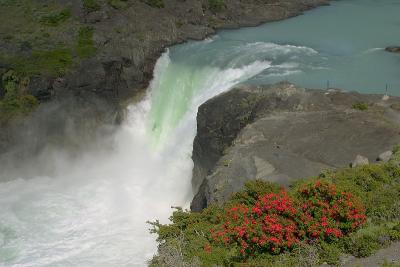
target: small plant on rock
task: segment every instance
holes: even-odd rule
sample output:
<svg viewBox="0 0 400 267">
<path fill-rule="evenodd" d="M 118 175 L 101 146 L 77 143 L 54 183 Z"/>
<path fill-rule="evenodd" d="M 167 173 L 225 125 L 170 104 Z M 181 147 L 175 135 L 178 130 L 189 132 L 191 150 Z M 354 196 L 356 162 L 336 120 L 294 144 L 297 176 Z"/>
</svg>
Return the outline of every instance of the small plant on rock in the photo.
<svg viewBox="0 0 400 267">
<path fill-rule="evenodd" d="M 357 103 L 353 104 L 352 108 L 355 109 L 362 111 L 368 110 L 369 106 L 368 103 L 362 102 Z"/>
</svg>

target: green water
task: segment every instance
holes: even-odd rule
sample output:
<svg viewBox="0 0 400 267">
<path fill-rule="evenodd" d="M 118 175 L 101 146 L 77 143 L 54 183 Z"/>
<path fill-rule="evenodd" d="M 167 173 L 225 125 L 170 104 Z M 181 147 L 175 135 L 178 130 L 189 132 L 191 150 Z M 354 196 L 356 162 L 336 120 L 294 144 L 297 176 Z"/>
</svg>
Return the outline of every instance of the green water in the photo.
<svg viewBox="0 0 400 267">
<path fill-rule="evenodd" d="M 383 51 L 386 46 L 400 45 L 400 0 L 344 0 L 332 2 L 331 6 L 317 8 L 299 17 L 254 27 L 222 31 L 215 37 L 201 42 L 191 42 L 173 47 L 163 56 L 167 63 L 154 74 L 161 81 L 153 88 L 151 126 L 156 137 L 163 139 L 183 118 L 192 109 L 196 109 L 199 104 L 212 96 L 228 89 L 238 83 L 265 84 L 286 80 L 307 88 L 337 88 L 368 93 L 385 93 L 386 86 L 390 95 L 400 95 L 400 56 Z"/>
</svg>

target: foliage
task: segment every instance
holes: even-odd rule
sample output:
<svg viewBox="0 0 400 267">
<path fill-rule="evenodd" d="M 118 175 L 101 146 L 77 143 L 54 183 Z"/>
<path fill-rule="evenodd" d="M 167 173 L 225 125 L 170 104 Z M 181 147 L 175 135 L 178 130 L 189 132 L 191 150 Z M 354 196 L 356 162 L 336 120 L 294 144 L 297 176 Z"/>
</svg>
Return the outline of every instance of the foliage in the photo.
<svg viewBox="0 0 400 267">
<path fill-rule="evenodd" d="M 119 9 L 126 8 L 127 6 L 127 0 L 108 0 L 108 3 L 114 8 Z"/>
<path fill-rule="evenodd" d="M 156 8 L 164 8 L 165 6 L 164 0 L 146 0 L 146 3 L 150 6 Z"/>
<path fill-rule="evenodd" d="M 81 27 L 79 31 L 77 47 L 77 52 L 79 57 L 82 58 L 89 58 L 95 55 L 95 54 L 97 50 L 95 46 L 94 47 L 93 35 L 94 33 L 93 28 L 89 27 Z"/>
<path fill-rule="evenodd" d="M 38 75 L 36 74 L 58 75 L 62 75 L 72 66 L 73 62 L 72 52 L 66 48 L 61 47 L 52 50 L 44 51 L 33 51 L 31 55 L 27 57 L 14 57 L 11 61 L 12 66 L 16 71 L 25 76 Z"/>
<path fill-rule="evenodd" d="M 216 227 L 217 231 L 211 230 L 213 243 L 219 244 L 229 247 L 233 246 L 239 248 L 241 256 L 245 258 L 267 252 L 277 254 L 282 251 L 292 248 L 294 244 L 299 243 L 301 235 L 296 224 L 296 217 L 298 211 L 293 204 L 293 200 L 287 195 L 286 190 L 279 193 L 271 193 L 267 195 L 261 196 L 254 206 L 250 206 L 243 204 L 236 205 L 228 209 L 224 214 L 222 226 Z"/>
<path fill-rule="evenodd" d="M 368 103 L 363 102 L 359 102 L 352 105 L 353 110 L 354 109 L 356 109 L 362 111 L 368 110 L 369 106 Z"/>
<path fill-rule="evenodd" d="M 52 26 L 57 26 L 59 25 L 70 18 L 71 17 L 71 13 L 70 9 L 65 9 L 61 11 L 53 13 L 49 15 L 43 16 L 40 21 L 43 25 Z"/>
<path fill-rule="evenodd" d="M 366 222 L 365 208 L 360 199 L 354 196 L 349 192 L 338 190 L 336 185 L 322 180 L 307 183 L 301 186 L 298 193 L 302 206 L 302 212 L 300 220 L 309 238 L 315 238 L 327 241 L 333 241 L 356 230 Z"/>
<path fill-rule="evenodd" d="M 381 267 L 400 267 L 400 261 L 394 262 L 390 262 L 386 260 L 385 260 L 383 264 L 382 263 Z"/>
<path fill-rule="evenodd" d="M 12 71 L 7 71 L 3 76 L 1 80 L 2 85 L 5 89 L 5 93 L 4 97 L 0 101 L 0 123 L 5 123 L 11 118 L 15 116 L 22 115 L 26 114 L 30 112 L 38 105 L 38 101 L 34 96 L 24 93 L 23 90 L 26 83 L 26 79 L 21 79 Z"/>
<path fill-rule="evenodd" d="M 208 1 L 209 7 L 209 8 L 212 12 L 216 13 L 222 11 L 225 6 L 225 1 L 223 0 L 210 0 Z"/>
<path fill-rule="evenodd" d="M 100 10 L 100 6 L 97 2 L 96 0 L 83 0 L 83 5 L 84 9 L 88 12 L 92 12 Z"/>
<path fill-rule="evenodd" d="M 225 212 L 222 225 L 216 232 L 212 231 L 212 240 L 223 245 L 239 247 L 241 255 L 245 258 L 268 252 L 274 254 L 278 254 L 283 251 L 287 251 L 291 249 L 302 240 L 310 241 L 323 240 L 328 242 L 335 241 L 356 230 L 366 222 L 365 210 L 360 201 L 347 192 L 338 192 L 335 185 L 318 180 L 302 186 L 296 199 L 292 197 L 284 190 L 278 193 L 271 193 L 258 196 L 258 200 L 254 205 L 250 205 L 241 203 L 230 208 Z"/>
<path fill-rule="evenodd" d="M 320 177 L 335 184 L 340 188 L 347 191 L 351 191 L 355 195 L 360 198 L 365 205 L 368 218 L 374 223 L 378 223 L 390 221 L 396 221 L 400 220 L 400 201 L 399 197 L 400 187 L 400 168 L 394 164 L 389 163 L 387 164 L 373 164 L 362 166 L 355 168 L 348 168 L 337 171 L 330 171 L 323 173 Z"/>
<path fill-rule="evenodd" d="M 324 263 L 338 264 L 341 254 L 352 254 L 359 257 L 364 257 L 400 238 L 399 193 L 400 168 L 396 164 L 386 163 L 326 172 L 315 178 L 306 179 L 293 184 L 289 190 L 284 190 L 275 184 L 255 180 L 247 183 L 243 190 L 233 195 L 231 199 L 221 207 L 211 205 L 199 214 L 179 209 L 174 212 L 171 218 L 172 223 L 167 225 L 153 223 L 153 233 L 157 233 L 160 244 L 159 256 L 154 257 L 151 266 L 166 266 L 166 256 L 163 251 L 180 251 L 173 256 L 185 267 L 194 262 L 200 262 L 201 266 L 222 265 L 235 265 L 245 262 L 250 266 L 312 266 Z"/>
</svg>

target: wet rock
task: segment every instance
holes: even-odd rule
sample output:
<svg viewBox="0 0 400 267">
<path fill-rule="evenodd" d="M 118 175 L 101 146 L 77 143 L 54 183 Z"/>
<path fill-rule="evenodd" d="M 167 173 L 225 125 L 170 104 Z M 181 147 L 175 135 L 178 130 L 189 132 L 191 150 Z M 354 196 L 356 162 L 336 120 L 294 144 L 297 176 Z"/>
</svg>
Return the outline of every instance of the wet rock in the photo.
<svg viewBox="0 0 400 267">
<path fill-rule="evenodd" d="M 385 48 L 385 51 L 395 53 L 400 53 L 400 46 L 392 46 Z"/>
</svg>

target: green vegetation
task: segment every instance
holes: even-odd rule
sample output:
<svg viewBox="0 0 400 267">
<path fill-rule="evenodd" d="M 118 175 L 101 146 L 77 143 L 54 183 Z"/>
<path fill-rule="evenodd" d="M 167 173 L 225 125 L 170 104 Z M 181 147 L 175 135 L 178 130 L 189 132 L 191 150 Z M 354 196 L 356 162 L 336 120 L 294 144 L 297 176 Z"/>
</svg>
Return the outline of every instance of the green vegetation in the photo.
<svg viewBox="0 0 400 267">
<path fill-rule="evenodd" d="M 146 3 L 150 6 L 156 8 L 164 8 L 165 6 L 164 0 L 146 0 Z"/>
<path fill-rule="evenodd" d="M 86 11 L 90 13 L 91 12 L 97 11 L 100 10 L 101 7 L 100 6 L 97 2 L 96 0 L 83 0 L 83 6 Z"/>
<path fill-rule="evenodd" d="M 114 8 L 118 9 L 122 9 L 127 7 L 127 0 L 108 0 L 108 3 Z"/>
<path fill-rule="evenodd" d="M 62 10 L 62 11 L 43 16 L 40 21 L 42 24 L 55 27 L 59 25 L 67 20 L 71 17 L 71 11 L 68 9 L 67 9 Z"/>
<path fill-rule="evenodd" d="M 213 12 L 216 13 L 222 11 L 225 7 L 225 1 L 223 0 L 208 0 L 209 5 L 209 9 Z"/>
<path fill-rule="evenodd" d="M 28 76 L 43 74 L 55 76 L 59 76 L 64 74 L 73 64 L 73 58 L 71 50 L 61 47 L 52 50 L 46 51 L 33 51 L 30 56 L 24 57 L 22 56 L 18 56 L 11 58 L 8 60 L 15 71 L 19 73 L 19 75 Z"/>
<path fill-rule="evenodd" d="M 4 97 L 0 101 L 0 124 L 6 123 L 10 119 L 16 116 L 28 114 L 30 112 L 38 105 L 37 99 L 33 96 L 25 93 L 26 87 L 29 81 L 26 79 L 22 79 L 17 76 L 13 71 L 9 71 L 2 75 L 1 81 L 1 85 L 4 89 L 5 93 Z"/>
<path fill-rule="evenodd" d="M 73 19 L 70 8 L 55 1 L 48 1 L 44 2 L 35 0 L 0 0 L 2 7 L 0 10 L 0 17 L 9 23 L 0 23 L 0 38 L 8 45 L 4 46 L 0 46 L 0 59 L 9 69 L 13 69 L 21 77 L 36 75 L 59 76 L 64 74 L 79 62 L 80 56 L 87 57 L 94 55 L 95 50 L 92 39 L 93 31 L 79 32 L 83 25 L 78 21 Z M 91 1 L 85 1 L 86 5 L 90 6 Z M 9 47 L 16 47 L 10 51 Z"/>
<path fill-rule="evenodd" d="M 248 182 L 243 190 L 233 195 L 231 199 L 221 207 L 213 205 L 198 213 L 176 209 L 171 217 L 171 224 L 165 225 L 154 221 L 152 232 L 158 234 L 159 254 L 150 262 L 151 266 L 162 266 L 167 262 L 177 265 L 190 264 L 204 266 L 220 265 L 225 266 L 236 266 L 244 263 L 248 266 L 317 266 L 323 263 L 338 264 L 341 254 L 351 254 L 358 257 L 367 257 L 379 249 L 388 246 L 391 242 L 400 240 L 400 164 L 397 160 L 400 156 L 400 150 L 395 147 L 393 159 L 387 163 L 370 165 L 325 172 L 316 177 L 299 181 L 292 185 L 285 195 L 281 195 L 281 189 L 275 184 L 258 181 Z M 266 221 L 257 219 L 258 214 L 279 220 L 280 224 L 292 230 L 282 236 L 268 228 L 257 228 Z M 261 211 L 259 202 L 274 203 L 270 208 Z M 298 222 L 296 218 L 301 214 L 307 215 Z M 343 210 L 335 215 L 331 210 L 338 209 Z M 364 209 L 367 221 L 361 220 Z M 312 223 L 304 223 L 307 216 Z M 278 238 L 274 242 L 266 245 L 273 238 Z M 270 197 L 273 201 L 266 201 L 265 197 Z M 289 234 L 291 242 L 287 243 Z M 303 203 L 299 207 L 297 203 Z M 347 209 L 351 207 L 353 211 Z"/>
<path fill-rule="evenodd" d="M 77 52 L 79 57 L 83 59 L 84 58 L 88 58 L 94 56 L 97 50 L 95 46 L 94 47 L 93 34 L 94 33 L 93 28 L 89 27 L 81 27 L 79 30 L 78 40 L 77 45 Z"/>
<path fill-rule="evenodd" d="M 368 103 L 362 102 L 357 103 L 353 104 L 352 108 L 355 109 L 362 111 L 368 110 L 369 106 Z"/>
<path fill-rule="evenodd" d="M 400 267 L 400 263 L 399 261 L 395 262 L 388 262 L 386 259 L 385 262 L 380 266 L 383 267 Z"/>
</svg>

